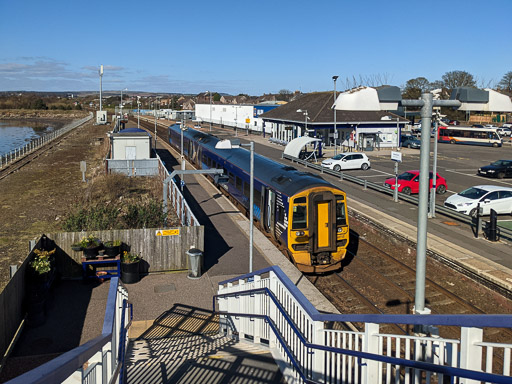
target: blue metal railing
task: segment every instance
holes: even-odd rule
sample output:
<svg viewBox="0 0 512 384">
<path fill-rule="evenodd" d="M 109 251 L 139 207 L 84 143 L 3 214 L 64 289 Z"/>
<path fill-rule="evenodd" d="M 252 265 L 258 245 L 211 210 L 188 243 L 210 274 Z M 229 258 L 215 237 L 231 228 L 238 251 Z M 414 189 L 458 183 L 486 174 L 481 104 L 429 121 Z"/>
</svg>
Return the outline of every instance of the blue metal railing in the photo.
<svg viewBox="0 0 512 384">
<path fill-rule="evenodd" d="M 77 371 L 82 371 L 82 382 L 90 382 L 90 376 L 94 376 L 96 368 L 102 367 L 104 373 L 102 377 L 108 382 L 116 382 L 117 378 L 123 379 L 122 365 L 124 364 L 126 333 L 133 317 L 133 306 L 125 298 L 119 306 L 119 298 L 126 295 L 122 293 L 118 276 L 111 279 L 102 331 L 101 335 L 78 347 L 65 353 L 45 364 L 11 380 L 7 384 L 19 384 L 32 383 L 51 384 L 63 382 Z M 100 363 L 95 364 L 85 371 L 82 367 L 100 352 L 101 354 Z M 110 348 L 107 352 L 112 357 L 112 364 L 106 364 L 103 360 L 103 349 L 111 343 Z M 116 317 L 119 316 L 117 309 L 121 309 L 121 327 L 117 325 Z M 126 310 L 130 311 L 130 321 L 124 326 L 124 320 L 126 316 Z M 112 367 L 110 372 L 105 372 L 108 366 Z M 116 343 L 120 344 L 116 350 Z"/>
<path fill-rule="evenodd" d="M 441 325 L 471 328 L 503 328 L 512 325 L 512 315 L 352 315 L 320 314 L 296 287 L 278 267 L 269 267 L 262 270 L 218 283 L 220 286 L 247 279 L 249 284 L 254 284 L 253 278 L 268 273 L 273 273 L 288 290 L 300 307 L 304 309 L 314 321 L 327 322 L 359 322 L 379 324 L 387 324 L 392 323 L 418 325 Z M 400 358 L 372 353 L 312 343 L 304 336 L 278 299 L 269 287 L 263 287 L 218 294 L 214 297 L 213 306 L 214 312 L 216 300 L 234 297 L 238 298 L 245 296 L 263 295 L 270 298 L 289 327 L 293 332 L 304 348 L 348 356 L 396 366 L 418 370 L 422 370 L 441 375 L 455 376 L 475 380 L 497 383 L 511 383 L 511 377 L 491 373 L 479 372 L 477 366 L 474 370 Z M 266 314 L 231 312 L 228 307 L 228 311 L 218 311 L 219 314 L 231 317 L 259 318 L 264 320 L 270 327 L 299 376 L 305 382 L 312 382 L 303 371 L 300 363 L 282 336 L 280 331 L 270 316 Z"/>
</svg>

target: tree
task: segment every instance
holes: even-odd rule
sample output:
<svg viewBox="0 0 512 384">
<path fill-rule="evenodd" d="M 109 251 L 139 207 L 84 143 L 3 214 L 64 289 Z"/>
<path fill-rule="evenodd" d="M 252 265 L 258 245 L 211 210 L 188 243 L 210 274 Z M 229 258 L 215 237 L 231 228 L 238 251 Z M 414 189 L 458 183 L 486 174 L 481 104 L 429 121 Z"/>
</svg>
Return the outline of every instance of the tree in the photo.
<svg viewBox="0 0 512 384">
<path fill-rule="evenodd" d="M 476 88 L 476 83 L 473 76 L 469 73 L 464 71 L 453 71 L 445 73 L 442 77 L 443 85 L 446 89 L 452 90 L 459 87 L 472 87 Z"/>
<path fill-rule="evenodd" d="M 498 86 L 499 88 L 508 92 L 512 92 L 512 71 L 508 71 L 503 77 L 498 84 Z"/>
<path fill-rule="evenodd" d="M 402 96 L 405 99 L 417 99 L 421 97 L 421 93 L 427 91 L 431 89 L 431 84 L 426 78 L 422 77 L 411 79 L 407 81 L 403 91 Z"/>
<path fill-rule="evenodd" d="M 221 95 L 220 94 L 216 92 L 216 93 L 213 94 L 213 101 L 217 101 L 216 102 L 220 101 L 221 97 Z"/>
</svg>

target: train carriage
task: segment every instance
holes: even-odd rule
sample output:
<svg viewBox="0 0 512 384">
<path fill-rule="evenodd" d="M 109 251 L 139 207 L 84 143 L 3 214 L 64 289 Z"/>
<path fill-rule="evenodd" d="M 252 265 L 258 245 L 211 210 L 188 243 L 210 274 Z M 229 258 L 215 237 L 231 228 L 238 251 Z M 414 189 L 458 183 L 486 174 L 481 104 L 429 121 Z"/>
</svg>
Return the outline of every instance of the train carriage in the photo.
<svg viewBox="0 0 512 384">
<path fill-rule="evenodd" d="M 275 240 L 301 271 L 309 273 L 320 273 L 339 269 L 347 249 L 349 238 L 349 227 L 345 192 L 316 175 L 306 172 L 302 172 L 259 155 L 254 154 L 254 217 L 256 224 L 267 236 Z M 225 182 L 221 186 L 232 199 L 248 213 L 250 194 L 250 152 L 242 148 L 222 149 L 214 148 L 221 139 L 189 128 L 183 131 L 183 154 L 198 168 L 203 169 L 216 168 L 224 170 Z M 176 124 L 169 127 L 169 142 L 179 152 L 181 148 L 181 137 L 180 126 Z"/>
</svg>

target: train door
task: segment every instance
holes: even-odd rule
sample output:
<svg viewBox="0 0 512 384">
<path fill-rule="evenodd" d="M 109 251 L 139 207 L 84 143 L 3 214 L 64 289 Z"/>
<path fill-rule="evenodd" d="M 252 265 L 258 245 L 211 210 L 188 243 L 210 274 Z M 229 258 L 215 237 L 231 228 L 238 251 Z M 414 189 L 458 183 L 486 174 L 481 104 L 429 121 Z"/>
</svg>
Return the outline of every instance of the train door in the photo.
<svg viewBox="0 0 512 384">
<path fill-rule="evenodd" d="M 310 215 L 309 222 L 313 224 L 309 227 L 314 231 L 313 242 L 313 251 L 316 253 L 330 251 L 336 251 L 336 200 L 334 194 L 329 191 L 325 191 L 321 192 L 315 193 L 310 196 L 310 206 L 309 213 Z"/>
<path fill-rule="evenodd" d="M 263 221 L 265 230 L 271 233 L 274 238 L 275 236 L 275 192 L 267 188 L 263 188 L 265 196 L 265 203 L 264 216 Z"/>
</svg>

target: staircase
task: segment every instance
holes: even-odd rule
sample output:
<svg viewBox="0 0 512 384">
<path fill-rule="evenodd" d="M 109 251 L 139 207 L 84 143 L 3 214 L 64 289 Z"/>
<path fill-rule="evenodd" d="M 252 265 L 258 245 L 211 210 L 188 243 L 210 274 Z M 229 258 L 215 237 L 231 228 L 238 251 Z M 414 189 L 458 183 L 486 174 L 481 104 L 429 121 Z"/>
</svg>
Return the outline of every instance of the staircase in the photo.
<svg viewBox="0 0 512 384">
<path fill-rule="evenodd" d="M 127 383 L 224 383 L 228 382 L 247 383 L 274 383 L 285 382 L 268 349 L 251 343 L 237 340 L 219 333 L 219 317 L 201 309 L 179 305 L 162 315 L 140 336 L 129 342 L 126 358 Z"/>
</svg>

